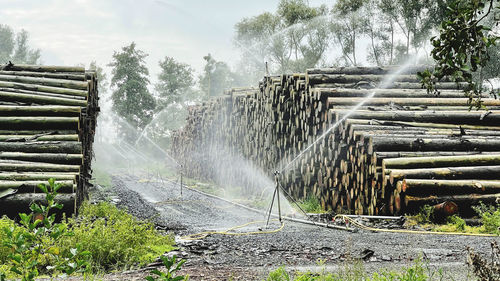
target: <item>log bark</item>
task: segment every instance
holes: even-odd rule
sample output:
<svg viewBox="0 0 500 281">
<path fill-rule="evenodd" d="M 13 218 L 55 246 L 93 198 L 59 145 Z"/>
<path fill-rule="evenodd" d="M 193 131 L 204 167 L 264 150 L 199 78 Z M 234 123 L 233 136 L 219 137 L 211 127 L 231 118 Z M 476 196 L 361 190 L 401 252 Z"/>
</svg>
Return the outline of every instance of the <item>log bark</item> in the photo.
<svg viewBox="0 0 500 281">
<path fill-rule="evenodd" d="M 0 101 L 12 101 L 33 104 L 61 105 L 77 106 L 86 107 L 88 102 L 84 100 L 78 100 L 70 98 L 65 98 L 45 96 L 38 95 L 17 93 L 7 92 L 0 92 Z"/>
<path fill-rule="evenodd" d="M 38 135 L 0 135 L 0 142 L 19 142 L 40 141 L 79 141 L 79 137 L 77 134 L 65 135 L 40 134 Z"/>
<path fill-rule="evenodd" d="M 80 172 L 80 165 L 70 165 L 58 164 L 42 163 L 22 161 L 12 160 L 0 160 L 0 171 L 21 172 Z"/>
<path fill-rule="evenodd" d="M 390 183 L 392 184 L 396 181 L 403 179 L 478 179 L 476 180 L 485 179 L 496 179 L 500 180 L 500 166 L 466 166 L 464 167 L 453 167 L 431 168 L 409 169 L 391 169 L 389 173 L 390 179 Z"/>
<path fill-rule="evenodd" d="M 36 77 L 20 76 L 4 75 L 0 71 L 0 81 L 13 82 L 18 83 L 33 84 L 46 86 L 63 88 L 70 89 L 83 90 L 88 91 L 88 86 L 89 86 L 87 81 L 77 81 L 61 79 L 45 78 Z"/>
<path fill-rule="evenodd" d="M 81 113 L 81 107 L 77 106 L 27 106 L 10 106 L 0 105 L 0 116 L 42 116 L 49 117 L 47 116 L 70 117 L 79 117 Z"/>
<path fill-rule="evenodd" d="M 90 92 L 82 90 L 70 89 L 55 87 L 41 85 L 10 82 L 4 81 L 0 81 L 0 88 L 12 89 L 16 90 L 29 91 L 32 93 L 30 94 L 41 93 L 50 93 L 71 96 L 75 96 L 87 98 Z M 9 92 L 13 90 L 8 90 Z"/>
<path fill-rule="evenodd" d="M 43 192 L 37 187 L 41 184 L 44 185 L 48 184 L 47 181 L 40 181 L 35 180 L 25 181 L 14 181 L 2 180 L 0 183 L 0 191 L 8 189 L 17 189 L 19 193 L 34 192 L 38 193 Z M 57 192 L 64 193 L 74 193 L 74 186 L 75 182 L 72 180 L 59 180 L 54 182 L 62 187 Z"/>
<path fill-rule="evenodd" d="M 72 72 L 70 73 L 77 72 L 85 72 L 85 68 L 84 67 L 80 67 L 74 66 L 76 67 L 64 66 L 56 66 L 38 65 L 16 64 L 6 64 L 0 67 L 1 70 L 6 71 L 19 71 L 42 72 L 54 73 L 63 72 Z"/>
<path fill-rule="evenodd" d="M 359 104 L 363 101 L 365 106 L 379 106 L 390 105 L 394 104 L 401 107 L 408 106 L 462 106 L 468 110 L 469 108 L 469 101 L 467 97 L 450 99 L 451 98 L 417 98 L 419 97 L 412 98 L 384 98 L 374 97 L 369 99 L 363 98 L 353 97 L 355 98 L 347 97 L 332 97 L 327 99 L 327 106 L 334 109 L 336 105 L 344 106 L 346 105 L 350 106 L 354 106 Z M 500 106 L 500 100 L 492 99 L 483 99 L 482 101 L 485 106 Z"/>
<path fill-rule="evenodd" d="M 40 162 L 58 164 L 64 164 L 81 165 L 83 162 L 83 154 L 77 154 L 55 153 L 34 153 L 14 152 L 10 152 L 0 151 L 0 159 L 5 159 L 26 161 L 33 162 Z"/>
<path fill-rule="evenodd" d="M 449 201 L 456 203 L 459 207 L 459 209 L 461 205 L 466 205 L 470 207 L 472 205 L 476 205 L 482 202 L 486 204 L 493 204 L 500 201 L 500 194 L 472 194 L 462 195 L 440 196 L 431 196 L 423 197 L 405 196 L 404 200 L 406 207 L 408 211 L 414 211 L 424 205 L 429 205 L 438 204 L 442 202 Z"/>
<path fill-rule="evenodd" d="M 25 142 L 21 143 L 15 142 L 0 142 L 0 151 L 5 152 L 17 152 L 40 153 L 59 153 L 78 154 L 82 154 L 82 145 L 80 142 L 72 141 L 47 141 L 41 142 Z"/>
<path fill-rule="evenodd" d="M 42 172 L 36 173 L 34 172 L 30 173 L 8 172 L 0 172 L 0 180 L 15 181 L 43 181 L 47 182 L 50 178 L 54 178 L 54 179 L 59 181 L 63 180 L 67 180 L 76 181 L 78 174 L 76 173 L 58 173 Z"/>
<path fill-rule="evenodd" d="M 453 156 L 431 157 L 418 157 L 402 158 L 384 159 L 382 163 L 383 169 L 391 168 L 392 169 L 403 168 L 407 169 L 412 168 L 420 168 L 443 167 L 478 166 L 483 166 L 500 165 L 500 154 L 482 154 L 478 155 L 461 155 Z"/>
<path fill-rule="evenodd" d="M 445 195 L 468 194 L 474 193 L 477 194 L 483 194 L 500 193 L 500 180 L 495 181 L 495 180 L 488 181 L 484 180 L 446 180 L 424 179 L 406 179 L 402 181 L 402 190 L 405 194 L 418 196 L 435 195 Z"/>
<path fill-rule="evenodd" d="M 452 111 L 440 111 L 436 112 L 428 111 L 402 111 L 388 112 L 366 111 L 358 111 L 354 112 L 345 110 L 332 110 L 333 115 L 336 116 L 336 120 L 340 120 L 345 115 L 349 114 L 349 118 L 358 119 L 369 119 L 384 120 L 403 121 L 427 123 L 442 123 L 446 124 L 463 125 L 499 126 L 500 122 L 500 112 L 495 111 L 491 112 L 474 112 Z"/>
<path fill-rule="evenodd" d="M 79 130 L 79 117 L 47 117 L 41 116 L 37 117 L 31 116 L 12 117 L 8 116 L 0 116 L 0 129 L 24 129 L 22 130 L 30 129 L 34 129 L 63 130 Z"/>
</svg>

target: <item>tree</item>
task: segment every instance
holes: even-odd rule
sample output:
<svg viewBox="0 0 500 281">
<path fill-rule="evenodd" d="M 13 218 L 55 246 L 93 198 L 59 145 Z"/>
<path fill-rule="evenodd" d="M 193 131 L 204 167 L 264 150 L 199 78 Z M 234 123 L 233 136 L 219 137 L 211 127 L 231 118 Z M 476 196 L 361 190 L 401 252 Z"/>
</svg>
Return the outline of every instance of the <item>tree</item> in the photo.
<svg viewBox="0 0 500 281">
<path fill-rule="evenodd" d="M 465 94 L 469 99 L 470 105 L 478 108 L 482 106 L 481 102 L 482 84 L 483 80 L 480 74 L 478 79 L 474 79 L 474 74 L 479 72 L 488 65 L 490 58 L 489 50 L 494 47 L 499 37 L 496 33 L 490 31 L 492 27 L 497 26 L 499 22 L 496 18 L 487 25 L 487 19 L 493 15 L 492 10 L 500 11 L 499 6 L 495 6 L 495 0 L 479 0 L 475 1 L 457 1 L 450 5 L 446 18 L 442 23 L 439 36 L 433 37 L 431 40 L 433 47 L 431 54 L 436 61 L 436 67 L 432 70 L 429 69 L 419 73 L 423 86 L 431 93 L 439 93 L 435 86 L 437 82 L 447 76 L 452 78 L 457 82 L 464 82 L 466 85 L 465 89 Z"/>
<path fill-rule="evenodd" d="M 126 120 L 130 124 L 136 128 L 144 128 L 145 125 L 150 122 L 154 112 L 155 106 L 155 100 L 148 89 L 149 80 L 148 78 L 149 72 L 143 59 L 148 55 L 135 47 L 136 45 L 133 41 L 131 44 L 122 48 L 121 52 L 114 52 L 113 56 L 113 60 L 109 65 L 112 69 L 111 85 L 113 89 L 112 95 L 113 109 L 115 113 Z"/>
<path fill-rule="evenodd" d="M 329 44 L 331 34 L 329 30 L 327 21 L 321 18 L 327 15 L 326 6 L 310 7 L 305 0 L 281 0 L 275 13 L 266 12 L 250 18 L 245 18 L 236 24 L 236 43 L 243 53 L 244 63 L 247 67 L 253 66 L 253 73 L 263 74 L 265 69 L 264 62 L 269 62 L 270 71 L 279 73 L 301 71 L 316 66 L 323 56 Z"/>
<path fill-rule="evenodd" d="M 215 60 L 209 53 L 208 55 L 203 57 L 206 62 L 203 73 L 200 77 L 199 81 L 201 89 L 207 97 L 214 96 L 222 95 L 224 90 L 228 89 L 232 87 L 239 86 L 239 78 L 237 74 L 233 73 L 228 65 L 224 62 Z"/>
<path fill-rule="evenodd" d="M 14 47 L 14 34 L 12 30 L 9 26 L 0 24 L 0 64 L 2 64 L 8 62 L 11 58 L 11 54 L 13 53 Z"/>
<path fill-rule="evenodd" d="M 336 2 L 332 12 L 335 19 L 332 26 L 335 37 L 337 42 L 341 48 L 345 62 L 349 65 L 358 65 L 356 54 L 356 44 L 363 31 L 363 26 L 366 26 L 366 18 L 361 13 L 361 9 L 365 3 L 366 0 L 340 0 Z"/>
<path fill-rule="evenodd" d="M 96 61 L 92 61 L 89 65 L 88 69 L 95 72 L 98 82 L 98 89 L 101 96 L 106 95 L 109 86 L 109 82 L 107 76 L 108 75 L 104 72 L 103 68 L 97 65 Z"/>
<path fill-rule="evenodd" d="M 29 35 L 27 31 L 23 29 L 15 35 L 11 27 L 4 25 L 0 25 L 0 63 L 6 63 L 9 61 L 16 64 L 40 64 L 40 59 L 41 55 L 39 49 L 34 49 L 30 48 L 28 43 L 29 39 Z"/>
<path fill-rule="evenodd" d="M 163 61 L 158 62 L 161 68 L 161 72 L 158 76 L 158 82 L 155 86 L 155 89 L 158 94 L 158 103 L 161 109 L 162 108 L 171 104 L 181 102 L 189 97 L 192 91 L 194 84 L 193 69 L 188 65 L 183 63 L 177 62 L 174 58 L 166 56 Z"/>
</svg>

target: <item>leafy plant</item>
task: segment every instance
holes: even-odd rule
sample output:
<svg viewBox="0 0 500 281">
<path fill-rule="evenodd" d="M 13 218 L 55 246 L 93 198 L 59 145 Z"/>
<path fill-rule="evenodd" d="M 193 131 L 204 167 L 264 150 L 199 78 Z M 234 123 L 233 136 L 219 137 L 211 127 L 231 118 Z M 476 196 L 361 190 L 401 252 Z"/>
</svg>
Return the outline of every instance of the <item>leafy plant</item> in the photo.
<svg viewBox="0 0 500 281">
<path fill-rule="evenodd" d="M 136 266 L 140 266 L 151 262 L 159 256 L 173 249 L 174 241 L 171 235 L 163 235 L 157 231 L 152 223 L 141 221 L 126 212 L 126 210 L 120 209 L 110 203 L 104 202 L 97 204 L 90 204 L 86 202 L 81 206 L 78 218 L 68 218 L 65 223 L 71 228 L 74 235 L 60 240 L 58 246 L 63 249 L 67 249 L 73 247 L 76 243 L 80 243 L 83 249 L 92 253 L 89 263 L 89 271 L 94 273 L 102 271 L 126 269 Z"/>
<path fill-rule="evenodd" d="M 485 233 L 489 233 L 493 234 L 500 235 L 500 204 L 497 204 L 497 206 L 488 206 L 482 203 L 478 206 L 474 206 L 473 209 L 478 213 L 481 218 L 483 228 Z"/>
<path fill-rule="evenodd" d="M 306 198 L 306 199 L 299 203 L 300 207 L 306 212 L 309 213 L 324 213 L 324 211 L 317 197 L 310 196 Z"/>
<path fill-rule="evenodd" d="M 159 270 L 155 269 L 150 272 L 156 276 L 149 275 L 145 279 L 149 281 L 174 281 L 187 280 L 188 276 L 175 276 L 176 272 L 180 270 L 182 265 L 187 261 L 182 258 L 178 263 L 175 255 L 170 258 L 167 256 L 161 256 L 160 258 L 162 262 L 166 269 L 166 273 Z"/>
<path fill-rule="evenodd" d="M 87 264 L 86 259 L 91 253 L 82 250 L 79 246 L 70 248 L 63 250 L 56 245 L 57 241 L 72 234 L 67 228 L 65 224 L 59 223 L 55 223 L 56 216 L 52 209 L 62 209 L 62 205 L 56 202 L 57 191 L 61 188 L 61 185 L 55 183 L 55 179 L 49 179 L 49 185 L 40 184 L 38 187 L 45 193 L 46 205 L 34 203 L 29 208 L 33 212 L 29 214 L 23 213 L 19 213 L 21 227 L 17 228 L 14 226 L 4 227 L 5 238 L 2 241 L 3 246 L 9 249 L 8 261 L 10 268 L 10 272 L 13 273 L 23 281 L 34 280 L 40 273 L 40 271 L 45 262 L 52 265 L 44 267 L 48 271 L 54 273 L 62 272 L 66 275 L 85 270 Z"/>
<path fill-rule="evenodd" d="M 437 64 L 434 70 L 428 70 L 418 73 L 423 85 L 429 93 L 440 94 L 436 87 L 436 83 L 446 77 L 450 77 L 456 82 L 465 82 L 465 94 L 469 99 L 470 107 L 474 106 L 478 108 L 482 107 L 481 96 L 482 88 L 481 81 L 478 83 L 474 81 L 473 73 L 479 70 L 487 64 L 490 58 L 488 48 L 495 45 L 499 37 L 490 32 L 490 27 L 483 25 L 482 21 L 490 14 L 494 6 L 494 0 L 461 1 L 457 0 L 450 5 L 446 19 L 442 22 L 440 35 L 431 39 L 433 49 L 431 53 Z"/>
</svg>

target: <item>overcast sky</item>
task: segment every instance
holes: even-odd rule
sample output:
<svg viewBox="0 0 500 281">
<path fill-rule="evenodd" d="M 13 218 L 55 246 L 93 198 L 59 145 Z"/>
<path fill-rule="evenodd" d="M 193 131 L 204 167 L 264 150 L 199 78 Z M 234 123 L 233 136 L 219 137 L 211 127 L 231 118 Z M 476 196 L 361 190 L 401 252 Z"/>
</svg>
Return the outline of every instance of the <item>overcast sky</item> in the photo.
<svg viewBox="0 0 500 281">
<path fill-rule="evenodd" d="M 110 63 L 113 52 L 135 40 L 140 49 L 150 54 L 146 60 L 154 80 L 159 70 L 158 61 L 167 55 L 193 66 L 198 71 L 202 69 L 204 55 L 211 53 L 217 60 L 223 60 L 232 64 L 239 56 L 233 42 L 234 34 L 234 25 L 243 18 L 256 15 L 265 11 L 275 11 L 279 0 L 141 0 L 11 0 L 0 0 L 0 23 L 9 25 L 17 31 L 23 28 L 29 32 L 32 46 L 42 49 L 42 63 L 53 65 L 73 65 L 82 63 L 87 64 L 94 59 L 100 67 Z M 313 7 L 324 3 L 331 5 L 335 0 L 309 0 Z"/>
</svg>

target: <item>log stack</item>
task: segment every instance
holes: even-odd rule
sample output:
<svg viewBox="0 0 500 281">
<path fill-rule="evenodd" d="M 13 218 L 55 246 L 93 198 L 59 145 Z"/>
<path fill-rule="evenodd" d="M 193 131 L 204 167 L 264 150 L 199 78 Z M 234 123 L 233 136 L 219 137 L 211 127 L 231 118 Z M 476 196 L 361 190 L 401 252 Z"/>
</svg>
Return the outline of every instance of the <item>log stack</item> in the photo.
<svg viewBox="0 0 500 281">
<path fill-rule="evenodd" d="M 224 162 L 239 154 L 270 175 L 276 170 L 281 170 L 281 183 L 296 200 L 313 196 L 319 199 L 324 209 L 359 214 L 393 214 L 415 212 L 423 205 L 454 201 L 463 214 L 469 213 L 470 205 L 482 201 L 489 203 L 500 200 L 500 193 L 497 187 L 500 180 L 500 173 L 493 173 L 500 166 L 495 162 L 466 160 L 500 154 L 500 101 L 484 95 L 482 100 L 487 109 L 470 110 L 469 102 L 462 92 L 463 85 L 445 79 L 437 85 L 440 92 L 437 96 L 429 95 L 421 86 L 415 74 L 426 66 L 414 66 L 393 75 L 397 67 L 358 67 L 310 69 L 304 73 L 265 77 L 257 88 L 227 90 L 225 95 L 191 108 L 186 127 L 174 134 L 172 154 L 179 160 L 185 163 L 186 171 L 190 176 L 214 179 L 217 170 L 232 165 Z M 443 159 L 440 165 L 424 163 L 412 166 L 393 162 L 411 163 L 417 159 Z M 243 170 L 237 177 L 245 178 Z"/>
<path fill-rule="evenodd" d="M 44 196 L 36 186 L 41 183 L 47 184 L 48 178 L 54 178 L 61 186 L 59 199 L 64 205 L 64 211 L 69 214 L 76 212 L 76 208 L 87 196 L 91 170 L 92 147 L 98 111 L 98 100 L 97 79 L 95 73 L 79 67 L 42 66 L 6 64 L 0 67 L 0 210 L 2 214 L 13 215 L 26 210 L 32 202 L 43 202 Z"/>
</svg>

